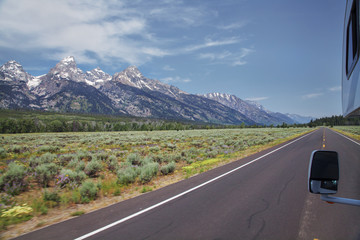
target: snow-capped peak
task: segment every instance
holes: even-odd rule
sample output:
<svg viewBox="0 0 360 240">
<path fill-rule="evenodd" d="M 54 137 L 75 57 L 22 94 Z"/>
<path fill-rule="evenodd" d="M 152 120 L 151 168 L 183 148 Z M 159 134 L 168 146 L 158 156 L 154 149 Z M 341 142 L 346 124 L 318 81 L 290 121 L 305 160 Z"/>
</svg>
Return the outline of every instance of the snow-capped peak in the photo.
<svg viewBox="0 0 360 240">
<path fill-rule="evenodd" d="M 15 61 L 16 60 L 13 60 L 9 61 L 0 67 L 0 71 L 4 73 L 4 80 L 9 81 L 14 81 L 12 80 L 28 82 L 29 80 L 33 79 L 33 76 L 32 76 L 26 72 L 25 71 L 22 66 L 22 65 Z"/>
<path fill-rule="evenodd" d="M 61 60 L 55 67 L 50 70 L 50 74 L 57 76 L 58 79 L 65 79 L 72 80 L 78 82 L 85 82 L 85 75 L 81 69 L 77 68 L 77 66 L 74 57 L 70 56 Z"/>
<path fill-rule="evenodd" d="M 85 73 L 85 80 L 87 84 L 97 87 L 107 81 L 109 81 L 113 78 L 108 74 L 103 71 L 103 70 L 98 67 L 94 69 Z"/>
<path fill-rule="evenodd" d="M 65 64 L 70 64 L 75 63 L 75 58 L 73 56 L 69 56 L 65 58 L 60 61 Z"/>
<path fill-rule="evenodd" d="M 136 66 L 129 66 L 128 68 L 124 70 L 124 73 L 128 76 L 132 78 L 142 78 L 143 76 L 142 74 Z"/>
<path fill-rule="evenodd" d="M 15 72 L 24 72 L 22 65 L 15 61 L 15 60 L 11 60 L 9 61 L 2 66 L 0 67 L 1 71 L 5 71 L 10 72 L 10 71 Z"/>
<path fill-rule="evenodd" d="M 101 67 L 98 67 L 92 70 L 94 70 L 94 71 L 102 74 L 105 72 L 101 69 L 99 68 Z"/>
</svg>

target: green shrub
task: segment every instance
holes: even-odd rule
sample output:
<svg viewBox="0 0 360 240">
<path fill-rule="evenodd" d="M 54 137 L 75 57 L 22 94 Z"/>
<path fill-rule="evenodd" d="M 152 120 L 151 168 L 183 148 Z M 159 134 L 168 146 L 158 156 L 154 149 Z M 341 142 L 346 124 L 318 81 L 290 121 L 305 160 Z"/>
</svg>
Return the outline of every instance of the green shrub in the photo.
<svg viewBox="0 0 360 240">
<path fill-rule="evenodd" d="M 119 187 L 116 187 L 114 192 L 113 195 L 116 196 L 120 196 L 121 195 L 121 191 Z"/>
<path fill-rule="evenodd" d="M 18 153 L 16 154 L 21 153 L 22 149 L 22 147 L 18 145 L 12 145 L 9 149 L 10 152 L 16 153 Z"/>
<path fill-rule="evenodd" d="M 136 170 L 132 167 L 128 167 L 124 169 L 120 169 L 117 173 L 118 181 L 120 184 L 124 184 L 127 185 L 127 184 L 135 182 L 136 178 L 138 174 Z"/>
<path fill-rule="evenodd" d="M 153 146 L 155 147 L 151 147 L 149 148 L 150 152 L 154 152 L 153 153 L 160 151 L 160 148 L 157 146 Z"/>
<path fill-rule="evenodd" d="M 40 165 L 42 164 L 53 163 L 58 155 L 50 153 L 46 153 L 40 156 L 41 157 L 36 157 L 34 156 L 29 159 L 29 166 L 33 168 L 35 168 Z"/>
<path fill-rule="evenodd" d="M 77 204 L 81 202 L 80 199 L 81 201 L 81 197 L 80 193 L 78 189 L 77 189 L 73 191 L 72 191 L 71 195 L 72 193 L 71 200 L 72 202 Z"/>
<path fill-rule="evenodd" d="M 67 167 L 75 169 L 78 165 L 79 164 L 79 160 L 76 158 L 74 158 L 71 160 L 70 161 L 67 166 Z"/>
<path fill-rule="evenodd" d="M 96 177 L 99 171 L 100 172 L 102 169 L 102 162 L 98 160 L 94 159 L 93 159 L 86 165 L 85 170 L 84 170 L 86 174 L 90 177 Z"/>
<path fill-rule="evenodd" d="M 150 156 L 145 157 L 144 159 L 140 160 L 140 165 L 143 166 L 144 166 L 150 163 L 153 163 L 153 158 Z"/>
<path fill-rule="evenodd" d="M 43 200 L 49 203 L 46 204 L 51 206 L 49 207 L 58 206 L 61 200 L 61 198 L 57 192 L 56 191 L 48 192 L 46 189 L 43 194 Z"/>
<path fill-rule="evenodd" d="M 153 177 L 156 176 L 158 171 L 159 165 L 158 163 L 152 162 L 153 163 L 149 163 L 141 167 L 140 170 L 139 180 L 143 183 L 145 183 L 150 182 Z"/>
<path fill-rule="evenodd" d="M 4 148 L 0 147 L 0 158 L 6 158 L 7 156 L 7 152 Z"/>
<path fill-rule="evenodd" d="M 210 158 L 214 158 L 219 154 L 217 150 L 212 150 L 207 152 L 207 157 Z"/>
<path fill-rule="evenodd" d="M 164 159 L 164 162 L 174 162 L 172 161 L 179 162 L 182 158 L 182 157 L 181 153 L 176 153 L 178 154 L 170 154 L 167 159 Z"/>
<path fill-rule="evenodd" d="M 57 146 L 56 146 L 42 145 L 44 146 L 40 146 L 38 149 L 38 152 L 51 152 L 53 153 L 58 151 L 61 149 Z"/>
<path fill-rule="evenodd" d="M 80 185 L 83 180 L 86 179 L 87 175 L 82 171 L 73 171 L 69 169 L 62 169 L 59 176 L 58 177 L 56 183 L 56 185 L 61 187 L 62 188 L 69 185 L 71 188 L 75 188 L 79 185 Z"/>
<path fill-rule="evenodd" d="M 132 153 L 128 155 L 127 158 L 127 162 L 131 163 L 131 165 L 139 165 L 141 161 L 141 156 L 137 153 Z"/>
<path fill-rule="evenodd" d="M 31 157 L 30 157 L 29 161 L 29 165 L 31 168 L 35 168 L 36 166 L 40 165 L 40 162 L 39 157 L 33 156 Z"/>
<path fill-rule="evenodd" d="M 42 215 L 46 215 L 48 213 L 48 209 L 47 206 L 46 206 L 44 201 L 40 199 L 34 199 L 32 203 L 32 205 L 31 205 L 35 212 L 37 212 L 41 214 Z"/>
<path fill-rule="evenodd" d="M 46 187 L 48 186 L 50 181 L 54 179 L 54 178 L 57 174 L 59 170 L 59 166 L 58 166 L 54 163 L 46 163 L 40 165 L 35 168 L 35 178 L 39 184 L 40 184 Z"/>
<path fill-rule="evenodd" d="M 194 147 L 193 147 L 189 149 L 188 152 L 189 155 L 196 156 L 198 153 L 199 152 L 198 149 L 197 149 Z"/>
<path fill-rule="evenodd" d="M 176 144 L 168 143 L 166 143 L 166 147 L 172 150 L 176 149 Z"/>
<path fill-rule="evenodd" d="M 152 188 L 147 186 L 143 186 L 142 191 L 141 189 L 141 193 L 144 193 L 149 192 L 153 190 Z"/>
<path fill-rule="evenodd" d="M 108 169 L 111 171 L 117 171 L 119 168 L 118 160 L 117 160 L 116 156 L 112 155 L 108 157 L 107 162 Z"/>
<path fill-rule="evenodd" d="M 21 192 L 25 190 L 27 186 L 27 183 L 25 179 L 26 174 L 26 170 L 24 166 L 18 165 L 16 163 L 12 162 L 8 165 L 8 168 L 6 172 L 0 177 L 0 188 L 4 190 L 6 192 L 12 195 L 17 195 Z"/>
<path fill-rule="evenodd" d="M 89 201 L 87 200 L 92 200 L 96 199 L 98 190 L 95 184 L 91 181 L 86 181 L 80 186 L 79 191 L 83 202 L 86 203 Z"/>
<path fill-rule="evenodd" d="M 153 162 L 154 161 L 160 163 L 164 162 L 165 156 L 161 154 L 156 154 L 158 155 L 152 155 Z"/>
<path fill-rule="evenodd" d="M 76 158 L 77 159 L 72 159 L 67 166 L 68 167 L 76 170 L 77 171 L 84 171 L 84 170 L 86 166 L 85 162 Z"/>
<path fill-rule="evenodd" d="M 79 216 L 85 214 L 85 211 L 79 210 L 81 211 L 76 211 L 70 214 L 72 216 Z"/>
<path fill-rule="evenodd" d="M 106 152 L 103 152 L 99 153 L 96 155 L 97 159 L 101 160 L 102 161 L 106 161 L 109 157 L 107 153 Z"/>
<path fill-rule="evenodd" d="M 85 162 L 81 160 L 80 161 L 79 160 L 75 169 L 77 171 L 84 171 L 86 166 Z"/>
<path fill-rule="evenodd" d="M 171 173 L 175 171 L 176 165 L 176 163 L 174 162 L 172 162 L 164 166 L 162 166 L 160 170 L 163 175 L 166 175 Z"/>
<path fill-rule="evenodd" d="M 75 158 L 75 155 L 71 154 L 63 154 L 65 155 L 61 155 L 59 158 L 59 162 L 61 166 L 64 166 L 69 165 L 67 164 Z"/>
<path fill-rule="evenodd" d="M 83 160 L 90 161 L 94 158 L 93 157 L 91 153 L 92 152 L 84 151 L 86 150 L 81 150 L 77 152 L 77 157 L 79 160 Z"/>
<path fill-rule="evenodd" d="M 0 211 L 1 209 L 1 204 L 6 205 L 11 205 L 14 200 L 13 196 L 10 195 L 6 193 L 0 193 Z"/>
</svg>

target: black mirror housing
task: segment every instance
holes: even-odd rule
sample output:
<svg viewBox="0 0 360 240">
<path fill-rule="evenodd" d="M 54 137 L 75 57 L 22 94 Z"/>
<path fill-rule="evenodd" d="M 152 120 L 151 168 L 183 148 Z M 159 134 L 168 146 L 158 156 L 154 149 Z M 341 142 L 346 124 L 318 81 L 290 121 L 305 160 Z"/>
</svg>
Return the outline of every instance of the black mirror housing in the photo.
<svg viewBox="0 0 360 240">
<path fill-rule="evenodd" d="M 310 193 L 321 194 L 335 194 L 337 191 L 338 182 L 339 178 L 339 163 L 338 152 L 333 151 L 316 150 L 312 152 L 310 160 L 308 178 L 308 185 Z"/>
</svg>

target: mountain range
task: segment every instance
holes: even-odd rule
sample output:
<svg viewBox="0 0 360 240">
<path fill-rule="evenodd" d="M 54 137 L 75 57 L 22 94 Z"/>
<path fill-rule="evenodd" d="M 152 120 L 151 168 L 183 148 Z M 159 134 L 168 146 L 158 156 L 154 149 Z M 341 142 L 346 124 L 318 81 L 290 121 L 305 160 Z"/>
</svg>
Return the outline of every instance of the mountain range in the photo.
<svg viewBox="0 0 360 240">
<path fill-rule="evenodd" d="M 300 123 L 310 122 L 311 118 L 302 117 L 298 115 L 294 115 L 270 112 L 256 102 L 245 101 L 233 95 L 216 93 L 211 93 L 204 95 L 191 94 L 183 91 L 176 87 L 145 77 L 136 66 L 131 66 L 120 72 L 116 73 L 112 76 L 106 73 L 99 68 L 84 72 L 78 68 L 74 57 L 69 56 L 63 59 L 45 75 L 39 76 L 33 76 L 25 71 L 21 65 L 15 61 L 9 61 L 0 67 L 0 108 L 7 109 L 32 109 L 48 111 L 127 115 L 141 117 L 146 117 L 166 119 L 199 121 L 220 124 L 273 125 Z"/>
</svg>

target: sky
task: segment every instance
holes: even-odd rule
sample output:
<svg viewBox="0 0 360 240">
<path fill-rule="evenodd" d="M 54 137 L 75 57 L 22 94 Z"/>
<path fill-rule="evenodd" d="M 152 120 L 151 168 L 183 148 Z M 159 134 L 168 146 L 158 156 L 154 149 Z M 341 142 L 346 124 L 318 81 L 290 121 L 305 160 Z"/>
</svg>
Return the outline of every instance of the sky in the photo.
<svg viewBox="0 0 360 240">
<path fill-rule="evenodd" d="M 135 64 L 145 77 L 159 80 L 193 94 L 202 94 L 214 92 L 233 94 L 242 99 L 256 101 L 268 109 L 275 112 L 300 114 L 304 116 L 321 117 L 341 114 L 341 84 L 343 25 L 346 0 L 220 0 L 41 0 L 0 0 L 0 66 L 10 60 L 15 60 L 21 64 L 27 72 L 35 76 L 45 74 L 62 59 L 68 56 L 74 56 L 79 68 L 86 71 L 99 67 L 111 75 Z"/>
</svg>

